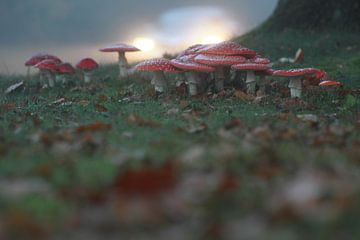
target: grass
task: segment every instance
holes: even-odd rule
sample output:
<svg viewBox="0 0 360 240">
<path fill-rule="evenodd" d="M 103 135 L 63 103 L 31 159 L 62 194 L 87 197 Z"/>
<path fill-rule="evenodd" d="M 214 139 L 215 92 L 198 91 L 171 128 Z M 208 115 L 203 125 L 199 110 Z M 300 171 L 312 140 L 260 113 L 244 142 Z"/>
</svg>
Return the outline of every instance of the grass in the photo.
<svg viewBox="0 0 360 240">
<path fill-rule="evenodd" d="M 26 91 L 0 96 L 0 182 L 6 179 L 29 181 L 38 177 L 50 187 L 50 193 L 30 193 L 13 198 L 6 191 L 0 192 L 0 221 L 15 239 L 29 234 L 35 238 L 46 238 L 64 229 L 77 236 L 75 232 L 82 228 L 95 234 L 101 234 L 101 229 L 68 224 L 76 219 L 86 222 L 83 216 L 87 206 L 96 206 L 102 208 L 105 215 L 107 207 L 121 200 L 112 198 L 117 179 L 130 169 L 137 169 L 149 163 L 159 168 L 166 162 L 176 163 L 176 172 L 180 183 L 186 182 L 189 174 L 195 174 L 205 182 L 205 174 L 216 180 L 219 173 L 234 176 L 238 184 L 228 192 L 220 193 L 205 184 L 202 190 L 196 193 L 193 184 L 187 191 L 195 191 L 195 196 L 190 200 L 191 210 L 182 217 L 172 219 L 165 210 L 156 213 L 167 218 L 159 224 L 154 224 L 153 220 L 143 223 L 147 226 L 141 232 L 156 231 L 185 224 L 189 234 L 186 239 L 217 238 L 228 233 L 242 235 L 229 227 L 239 223 L 246 225 L 247 219 L 261 219 L 253 224 L 258 230 L 258 239 L 265 239 L 297 237 L 309 239 L 336 239 L 341 235 L 355 240 L 360 234 L 358 227 L 355 223 L 360 221 L 359 196 L 359 145 L 360 97 L 357 93 L 308 95 L 304 99 L 311 107 L 284 108 L 271 97 L 268 103 L 257 104 L 234 97 L 190 98 L 174 94 L 158 97 L 152 95 L 150 85 L 134 78 L 121 82 L 116 80 L 116 66 L 102 66 L 96 74 L 97 81 L 90 86 L 74 89 L 79 83 L 78 77 L 73 77 L 66 86 L 53 89 L 38 90 L 35 75 L 31 77 L 30 86 Z M 315 67 L 325 69 L 331 77 L 344 83 L 346 89 L 359 89 L 360 35 L 336 32 L 326 34 L 289 31 L 281 33 L 265 33 L 259 30 L 238 39 L 243 44 L 258 51 L 272 60 L 291 55 L 300 47 L 304 48 L 307 60 L 298 67 Z M 278 192 L 304 172 L 315 172 L 330 184 L 317 201 L 313 210 L 309 205 L 299 214 L 297 204 L 282 202 Z M 11 84 L 23 80 L 24 76 L 0 76 L 0 87 L 2 91 Z M 102 130 L 97 126 L 81 132 L 80 128 L 97 122 L 111 125 L 111 130 Z M 314 114 L 320 119 L 314 123 L 299 120 L 298 114 Z M 116 215 L 119 222 L 112 223 L 124 230 L 133 228 L 120 224 L 124 214 Z M 109 225 L 109 229 L 123 236 L 125 232 Z M 331 216 L 322 216 L 329 212 L 328 205 L 337 211 Z M 268 204 L 274 201 L 282 207 L 276 209 Z M 233 127 L 225 127 L 235 119 L 240 119 Z M 195 227 L 190 224 L 195 218 L 201 223 Z M 279 66 L 287 69 L 293 66 Z"/>
</svg>

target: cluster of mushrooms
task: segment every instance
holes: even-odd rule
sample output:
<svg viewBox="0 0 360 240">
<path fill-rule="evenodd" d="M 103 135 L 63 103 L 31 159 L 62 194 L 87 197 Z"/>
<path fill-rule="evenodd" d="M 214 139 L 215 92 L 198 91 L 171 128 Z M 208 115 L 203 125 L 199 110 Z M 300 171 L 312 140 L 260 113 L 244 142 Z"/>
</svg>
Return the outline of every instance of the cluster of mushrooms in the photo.
<svg viewBox="0 0 360 240">
<path fill-rule="evenodd" d="M 56 83 L 60 82 L 64 83 L 67 81 L 67 77 L 76 73 L 76 69 L 69 63 L 63 62 L 57 57 L 53 55 L 45 53 L 38 53 L 25 62 L 25 66 L 29 67 L 27 75 L 29 76 L 31 67 L 39 69 L 40 81 L 44 82 L 45 81 L 50 88 L 54 87 Z M 98 63 L 94 60 L 90 58 L 83 58 L 76 66 L 76 68 L 82 71 L 84 76 L 84 80 L 87 84 L 92 80 L 93 71 L 99 67 Z"/>
<path fill-rule="evenodd" d="M 217 93 L 224 91 L 225 87 L 231 87 L 234 81 L 233 77 L 240 73 L 246 74 L 246 92 L 250 95 L 256 95 L 258 90 L 264 92 L 266 87 L 269 83 L 268 77 L 272 76 L 289 78 L 289 86 L 292 98 L 301 98 L 303 85 L 338 86 L 341 84 L 335 81 L 325 81 L 319 82 L 327 76 L 325 71 L 313 68 L 282 70 L 273 70 L 271 61 L 261 56 L 255 51 L 245 47 L 237 43 L 228 41 L 220 43 L 203 45 L 201 44 L 194 45 L 180 53 L 176 58 L 172 59 L 161 58 L 146 60 L 130 68 L 125 55 L 126 52 L 130 52 L 141 51 L 133 46 L 125 44 L 117 44 L 98 50 L 102 52 L 118 52 L 119 78 L 123 78 L 141 72 L 152 72 L 152 82 L 157 93 L 163 93 L 169 90 L 169 85 L 165 73 L 176 73 L 178 80 L 177 84 L 186 84 L 190 96 L 194 96 L 209 91 Z M 33 66 L 39 69 L 41 78 L 47 78 L 49 87 L 53 87 L 57 81 L 66 81 L 66 75 L 75 74 L 75 69 L 68 63 L 62 63 L 60 59 L 55 56 L 47 54 L 37 54 L 28 60 L 25 65 L 29 67 Z M 93 70 L 99 67 L 96 61 L 90 58 L 84 58 L 75 66 L 82 71 L 84 76 L 84 82 L 90 82 L 92 77 Z"/>
</svg>

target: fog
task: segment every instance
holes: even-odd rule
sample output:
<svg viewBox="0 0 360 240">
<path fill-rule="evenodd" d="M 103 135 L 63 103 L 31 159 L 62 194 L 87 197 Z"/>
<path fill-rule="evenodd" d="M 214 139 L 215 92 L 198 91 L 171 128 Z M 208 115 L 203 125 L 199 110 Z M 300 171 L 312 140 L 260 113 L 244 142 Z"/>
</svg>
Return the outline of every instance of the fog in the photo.
<svg viewBox="0 0 360 240">
<path fill-rule="evenodd" d="M 130 59 L 135 60 L 160 56 L 165 52 L 175 52 L 191 44 L 212 39 L 228 39 L 234 36 L 245 33 L 255 27 L 267 18 L 275 8 L 277 0 L 212 0 L 208 1 L 200 0 L 175 0 L 171 1 L 157 0 L 148 1 L 142 0 L 133 1 L 105 0 L 1 0 L 0 5 L 0 73 L 10 74 L 25 72 L 24 61 L 35 53 L 44 51 L 57 55 L 65 61 L 75 63 L 83 57 L 93 57 L 98 61 L 104 63 L 115 61 L 116 55 L 100 53 L 96 49 L 110 44 L 123 42 L 133 44 L 135 38 L 142 38 L 151 39 L 155 44 L 151 51 L 129 54 Z"/>
</svg>

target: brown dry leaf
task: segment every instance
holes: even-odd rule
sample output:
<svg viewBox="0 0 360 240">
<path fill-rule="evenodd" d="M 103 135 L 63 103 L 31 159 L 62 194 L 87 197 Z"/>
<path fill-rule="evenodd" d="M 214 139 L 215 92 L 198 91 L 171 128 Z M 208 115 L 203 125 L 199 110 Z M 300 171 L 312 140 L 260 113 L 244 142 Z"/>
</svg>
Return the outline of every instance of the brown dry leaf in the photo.
<svg viewBox="0 0 360 240">
<path fill-rule="evenodd" d="M 99 95 L 98 97 L 98 101 L 103 102 L 104 102 L 108 101 L 108 97 L 105 95 Z"/>
<path fill-rule="evenodd" d="M 247 94 L 241 91 L 237 90 L 236 92 L 235 90 L 234 96 L 238 99 L 242 101 L 253 101 L 254 99 L 254 97 Z"/>
<path fill-rule="evenodd" d="M 3 113 L 8 112 L 16 108 L 16 104 L 14 103 L 6 103 L 8 104 L 4 104 L 0 105 L 0 112 Z"/>
<path fill-rule="evenodd" d="M 277 132 L 277 138 L 279 138 L 281 140 L 288 140 L 296 138 L 298 134 L 297 130 L 292 128 L 284 128 L 286 129 L 282 129 Z"/>
<path fill-rule="evenodd" d="M 90 101 L 86 100 L 82 100 L 78 102 L 80 103 L 79 104 L 83 107 L 85 107 L 89 105 L 90 103 Z"/>
<path fill-rule="evenodd" d="M 98 112 L 108 112 L 108 109 L 104 106 L 100 104 L 96 104 L 95 107 Z"/>
<path fill-rule="evenodd" d="M 181 103 L 179 105 L 181 109 L 184 109 L 190 106 L 190 103 L 187 101 L 183 100 L 179 102 Z"/>
<path fill-rule="evenodd" d="M 91 132 L 100 131 L 109 130 L 113 127 L 112 126 L 111 124 L 107 124 L 102 122 L 96 122 L 96 123 L 80 126 L 80 127 L 76 129 L 77 133 Z"/>
<path fill-rule="evenodd" d="M 152 128 L 160 127 L 161 125 L 161 124 L 151 120 L 147 120 L 140 116 L 136 114 L 131 114 L 127 119 L 127 123 L 136 125 L 146 127 L 154 127 Z"/>
<path fill-rule="evenodd" d="M 46 229 L 46 227 L 39 224 L 35 222 L 33 216 L 30 215 L 21 210 L 14 209 L 7 213 L 6 216 L 4 223 L 5 227 L 9 232 L 11 234 L 19 234 L 19 233 L 27 235 L 29 239 L 48 239 L 49 235 L 49 229 Z"/>
<path fill-rule="evenodd" d="M 231 120 L 230 122 L 225 123 L 224 127 L 225 129 L 226 130 L 230 130 L 236 128 L 243 127 L 242 121 L 239 119 L 233 119 L 235 120 Z"/>
<path fill-rule="evenodd" d="M 139 169 L 131 169 L 120 175 L 115 181 L 114 186 L 120 194 L 131 195 L 153 196 L 171 190 L 175 187 L 177 180 L 177 176 L 175 167 L 172 163 L 168 163 L 160 168 L 156 168 L 148 165 L 146 165 Z"/>
</svg>

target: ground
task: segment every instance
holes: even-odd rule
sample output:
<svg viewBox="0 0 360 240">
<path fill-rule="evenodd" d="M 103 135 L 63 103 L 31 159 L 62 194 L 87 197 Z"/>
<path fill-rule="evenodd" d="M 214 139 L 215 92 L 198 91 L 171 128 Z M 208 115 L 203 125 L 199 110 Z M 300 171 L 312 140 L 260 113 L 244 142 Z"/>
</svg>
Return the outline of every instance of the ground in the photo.
<svg viewBox="0 0 360 240">
<path fill-rule="evenodd" d="M 295 67 L 316 67 L 326 70 L 330 77 L 344 83 L 344 88 L 338 91 L 308 90 L 303 102 L 292 101 L 276 92 L 264 99 L 254 99 L 239 92 L 228 91 L 224 96 L 213 95 L 195 98 L 186 97 L 177 92 L 158 97 L 154 95 L 150 84 L 139 79 L 116 80 L 116 66 L 103 66 L 96 72 L 96 81 L 85 87 L 77 76 L 70 79 L 66 86 L 53 89 L 39 89 L 37 83 L 37 75 L 32 75 L 27 90 L 0 96 L 0 239 L 50 239 L 99 239 L 102 235 L 110 239 L 170 239 L 359 239 L 360 205 L 360 139 L 360 44 L 360 35 L 338 32 L 319 33 L 288 30 L 280 33 L 255 31 L 236 40 L 274 61 L 281 57 L 291 57 L 300 46 L 305 50 L 305 61 Z M 2 93 L 10 85 L 24 79 L 24 76 L 1 76 L 0 87 Z M 286 79 L 271 79 L 283 83 Z M 278 68 L 289 68 L 294 66 L 284 65 Z"/>
</svg>

